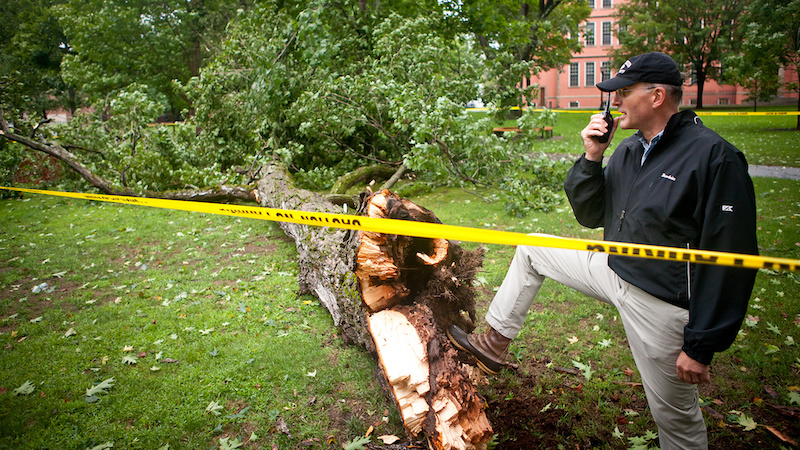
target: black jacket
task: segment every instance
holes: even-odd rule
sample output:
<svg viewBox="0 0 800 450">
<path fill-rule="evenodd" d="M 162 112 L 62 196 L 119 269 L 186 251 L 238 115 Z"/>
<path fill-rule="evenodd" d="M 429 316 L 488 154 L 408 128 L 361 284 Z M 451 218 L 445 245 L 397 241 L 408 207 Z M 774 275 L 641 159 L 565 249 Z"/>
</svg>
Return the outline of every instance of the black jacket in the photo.
<svg viewBox="0 0 800 450">
<path fill-rule="evenodd" d="M 565 183 L 565 189 L 577 219 L 582 225 L 594 228 L 603 226 L 605 240 L 749 254 L 757 254 L 755 196 L 746 161 L 741 152 L 703 124 L 693 111 L 687 110 L 676 114 L 669 120 L 661 140 L 654 145 L 643 166 L 641 160 L 644 148 L 635 135 L 623 140 L 610 158 L 606 167 L 581 157 L 570 170 Z M 735 339 L 745 315 L 755 278 L 756 270 L 698 264 L 680 263 L 611 255 L 608 264 L 621 278 L 662 300 L 689 310 L 689 322 L 684 329 L 684 351 L 693 359 L 705 364 L 710 364 L 714 353 L 727 349 Z"/>
</svg>

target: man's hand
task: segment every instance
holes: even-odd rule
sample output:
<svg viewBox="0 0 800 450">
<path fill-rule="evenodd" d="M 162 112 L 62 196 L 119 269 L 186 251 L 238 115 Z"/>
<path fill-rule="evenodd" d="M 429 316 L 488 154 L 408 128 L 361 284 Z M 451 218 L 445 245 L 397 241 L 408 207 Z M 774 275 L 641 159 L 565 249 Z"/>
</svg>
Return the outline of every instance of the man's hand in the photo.
<svg viewBox="0 0 800 450">
<path fill-rule="evenodd" d="M 581 135 L 586 152 L 585 153 L 585 158 L 591 161 L 601 161 L 605 150 L 607 149 L 613 137 L 619 122 L 619 117 L 614 118 L 614 125 L 609 140 L 605 143 L 599 143 L 596 138 L 601 136 L 608 131 L 608 126 L 604 117 L 604 113 L 599 113 L 592 116 L 588 125 L 581 131 Z"/>
<path fill-rule="evenodd" d="M 700 384 L 710 382 L 710 366 L 701 363 L 689 357 L 686 353 L 682 351 L 677 360 L 676 367 L 678 377 L 686 383 L 695 384 Z"/>
</svg>

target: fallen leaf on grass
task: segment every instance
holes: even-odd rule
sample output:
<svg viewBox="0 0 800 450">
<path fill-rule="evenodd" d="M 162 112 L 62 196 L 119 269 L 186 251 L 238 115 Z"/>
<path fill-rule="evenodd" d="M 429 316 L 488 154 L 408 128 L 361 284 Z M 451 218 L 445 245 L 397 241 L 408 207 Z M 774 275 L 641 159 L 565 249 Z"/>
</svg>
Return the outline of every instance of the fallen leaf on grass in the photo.
<svg viewBox="0 0 800 450">
<path fill-rule="evenodd" d="M 784 442 L 788 443 L 793 446 L 797 445 L 796 441 L 795 441 L 782 433 L 778 430 L 771 426 L 766 426 L 764 427 L 768 430 L 779 439 Z"/>
<path fill-rule="evenodd" d="M 217 402 L 216 401 L 212 401 L 206 408 L 206 412 L 216 416 L 222 415 L 220 411 L 224 409 L 224 407 Z"/>
<path fill-rule="evenodd" d="M 754 420 L 752 417 L 745 415 L 747 414 L 741 414 L 738 419 L 738 424 L 744 428 L 744 431 L 751 431 L 757 428 L 758 424 Z"/>
<path fill-rule="evenodd" d="M 278 418 L 276 422 L 276 427 L 279 432 L 288 436 L 291 440 L 292 436 L 289 430 L 288 426 L 284 420 L 280 418 Z"/>
<path fill-rule="evenodd" d="M 394 435 L 381 435 L 383 436 L 378 436 L 378 439 L 382 441 L 385 445 L 390 445 L 400 440 L 400 438 Z"/>
<path fill-rule="evenodd" d="M 765 385 L 764 388 L 767 393 L 774 398 L 778 400 L 779 396 L 778 392 L 774 390 L 775 389 L 768 385 Z"/>
<path fill-rule="evenodd" d="M 35 388 L 34 384 L 33 384 L 28 380 L 22 385 L 14 390 L 13 393 L 15 396 L 22 395 L 27 395 L 33 392 Z"/>
<path fill-rule="evenodd" d="M 243 443 L 236 439 L 230 442 L 230 438 L 221 438 L 219 441 L 220 446 L 220 450 L 232 450 L 237 449 L 242 447 Z"/>
<path fill-rule="evenodd" d="M 573 360 L 572 363 L 575 367 L 582 371 L 584 377 L 588 380 L 590 380 L 594 372 L 590 365 L 588 364 L 584 364 L 580 362 Z"/>
<path fill-rule="evenodd" d="M 93 403 L 98 400 L 97 395 L 102 394 L 108 394 L 108 390 L 112 388 L 115 382 L 114 376 L 103 381 L 102 382 L 87 389 L 85 393 L 85 400 L 89 403 Z"/>
</svg>

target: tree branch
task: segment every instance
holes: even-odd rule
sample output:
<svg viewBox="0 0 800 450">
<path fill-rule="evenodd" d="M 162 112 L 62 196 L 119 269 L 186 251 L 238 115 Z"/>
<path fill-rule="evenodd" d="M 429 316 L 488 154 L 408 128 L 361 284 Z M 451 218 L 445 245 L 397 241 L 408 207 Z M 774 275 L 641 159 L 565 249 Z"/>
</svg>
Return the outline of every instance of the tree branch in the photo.
<svg viewBox="0 0 800 450">
<path fill-rule="evenodd" d="M 237 186 L 222 186 L 206 189 L 182 191 L 156 192 L 148 192 L 141 194 L 129 188 L 118 188 L 111 182 L 102 177 L 96 175 L 84 165 L 80 163 L 74 155 L 59 144 L 46 144 L 18 134 L 11 130 L 5 118 L 3 110 L 0 106 L 0 136 L 23 145 L 33 150 L 39 151 L 55 158 L 64 163 L 81 176 L 95 188 L 108 195 L 132 196 L 143 196 L 157 198 L 200 201 L 221 201 L 238 200 L 257 201 L 253 189 Z"/>
</svg>

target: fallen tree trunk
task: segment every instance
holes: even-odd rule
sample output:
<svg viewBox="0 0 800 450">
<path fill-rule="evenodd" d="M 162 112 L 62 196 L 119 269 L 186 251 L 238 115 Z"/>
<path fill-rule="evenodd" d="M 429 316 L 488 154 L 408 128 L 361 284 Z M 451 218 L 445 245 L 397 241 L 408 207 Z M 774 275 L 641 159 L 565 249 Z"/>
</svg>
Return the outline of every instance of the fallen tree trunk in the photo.
<svg viewBox="0 0 800 450">
<path fill-rule="evenodd" d="M 492 429 L 484 413 L 484 403 L 466 369 L 455 358 L 456 352 L 445 337 L 444 330 L 452 323 L 469 330 L 474 329 L 475 312 L 472 282 L 484 256 L 481 249 L 466 253 L 454 242 L 309 226 L 281 222 L 280 226 L 295 242 L 299 256 L 299 283 L 303 293 L 313 293 L 329 311 L 336 325 L 341 328 L 344 341 L 364 347 L 375 356 L 380 365 L 380 381 L 396 402 L 406 428 L 411 438 L 426 439 L 434 449 L 483 449 L 492 436 Z M 258 184 L 258 196 L 265 207 L 341 214 L 340 208 L 314 193 L 296 188 L 281 165 L 274 163 L 264 168 Z M 438 222 L 433 213 L 385 191 L 365 196 L 360 213 L 380 217 Z"/>
</svg>

